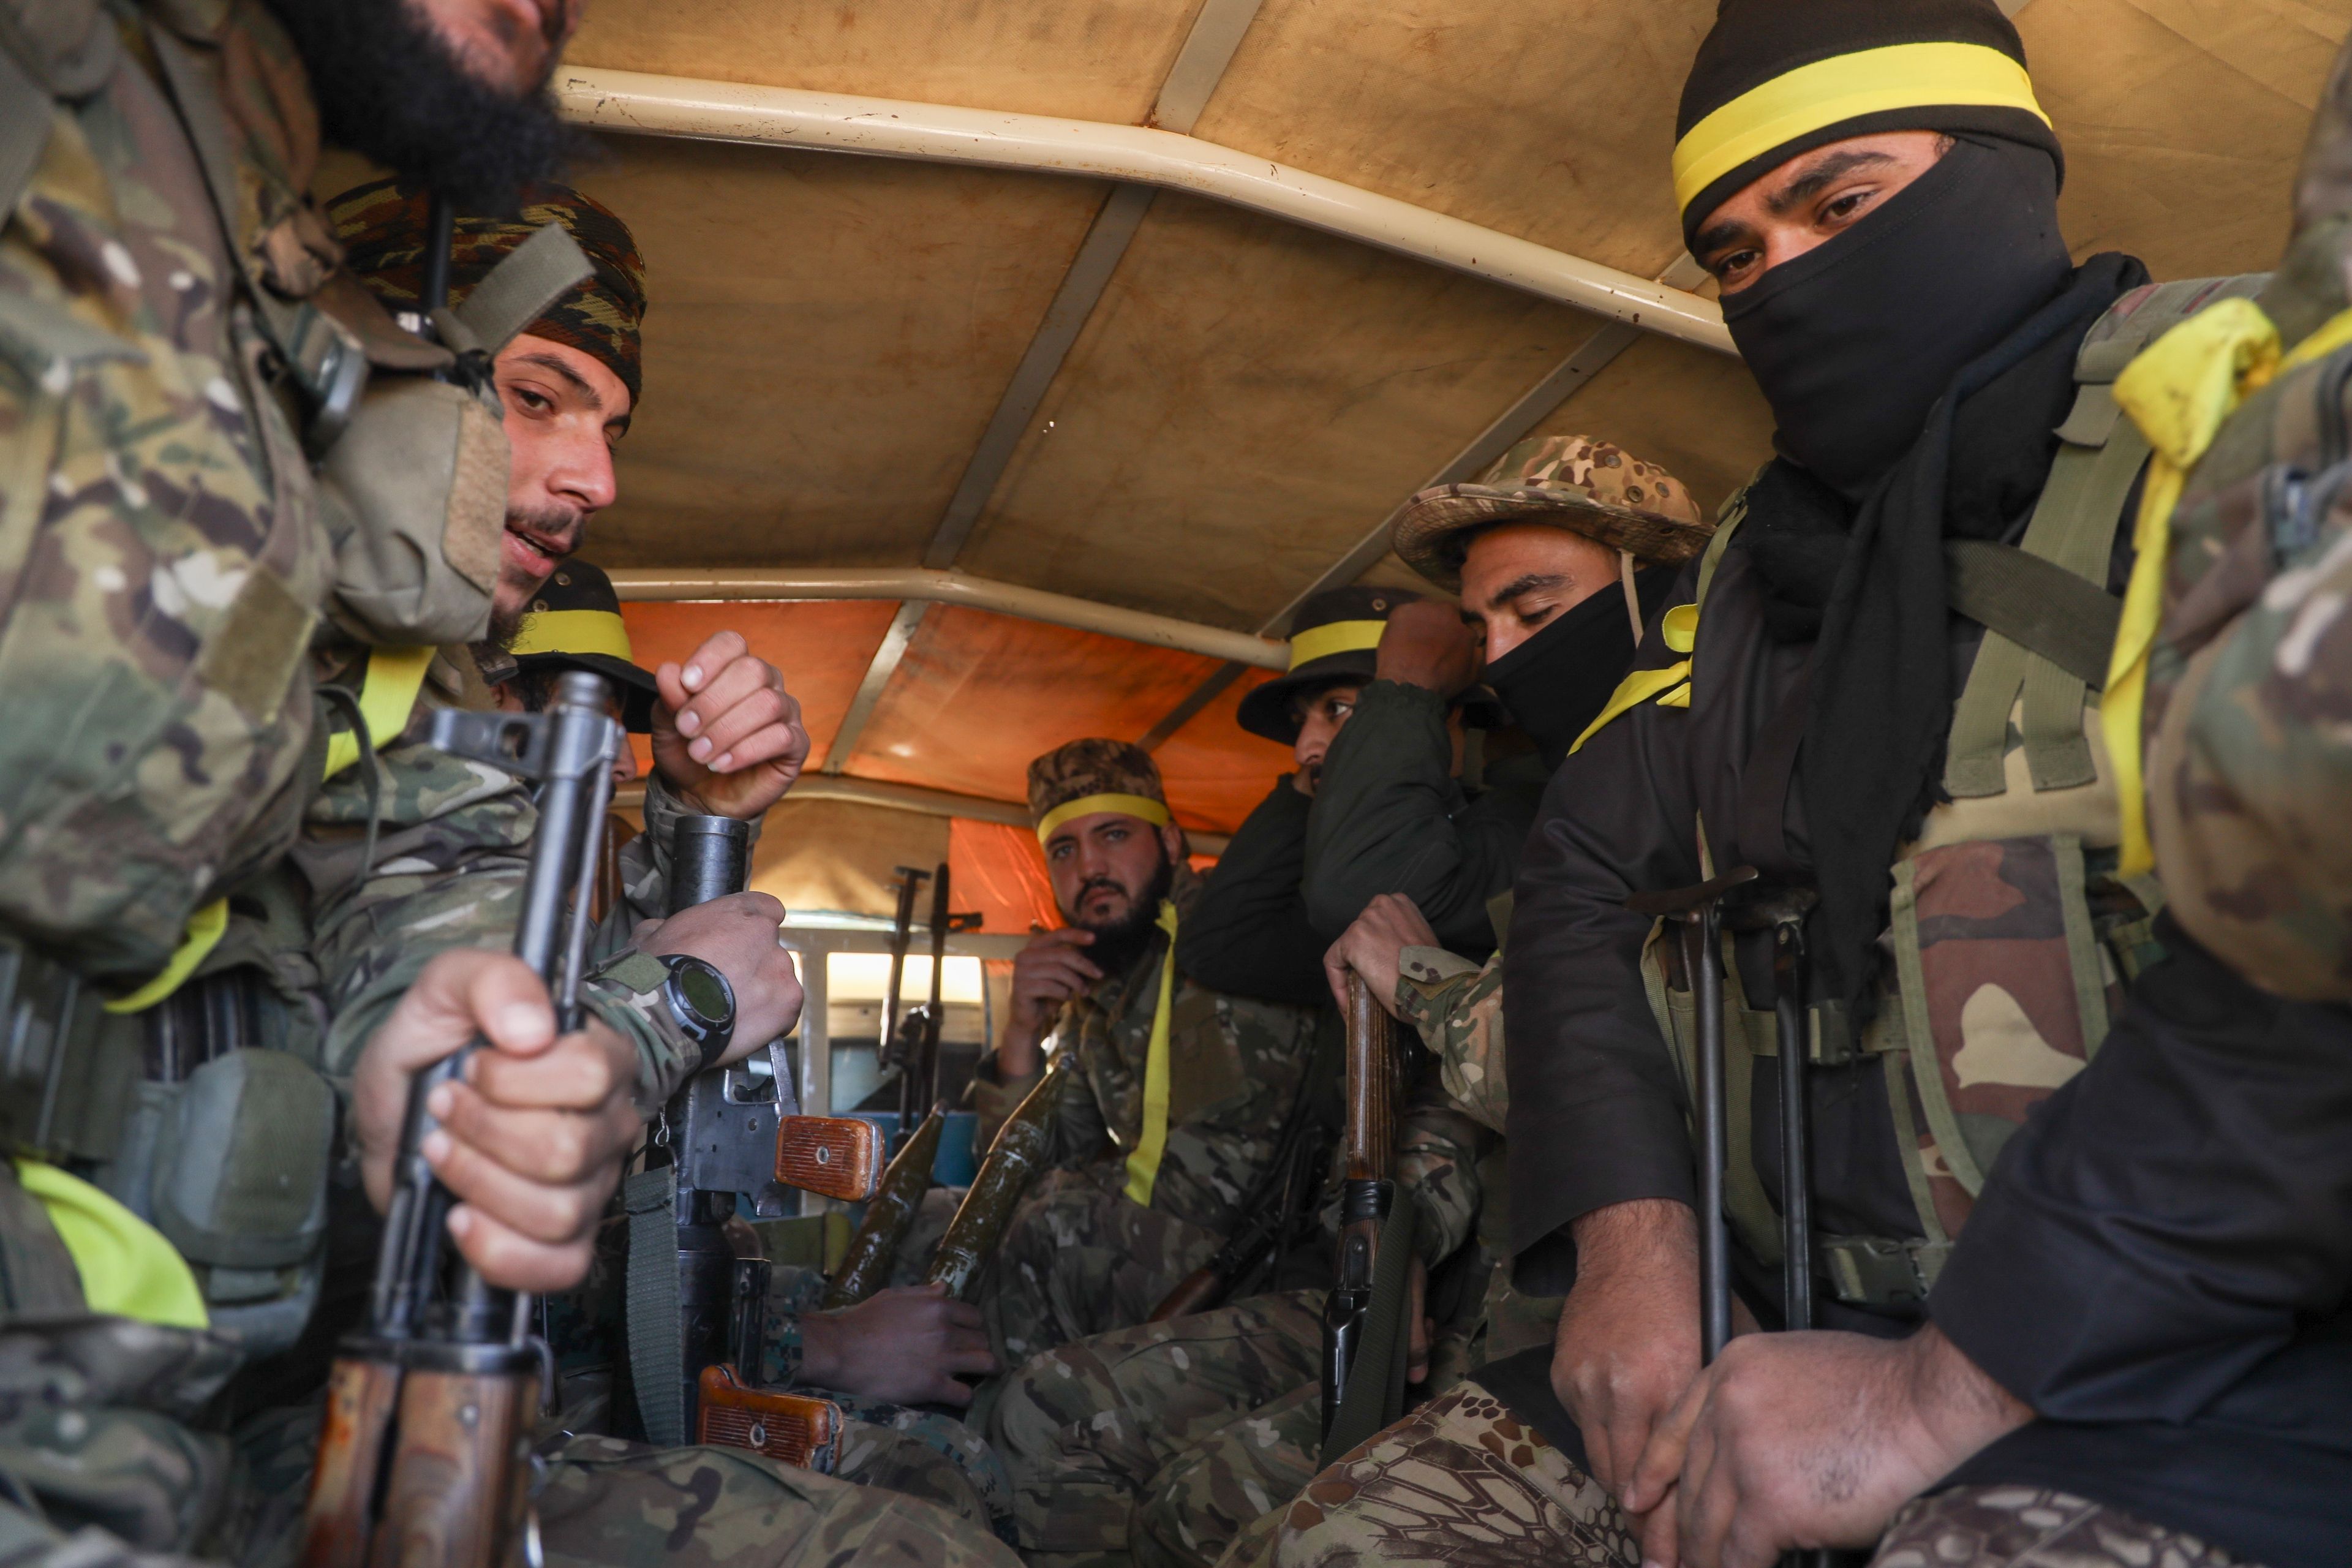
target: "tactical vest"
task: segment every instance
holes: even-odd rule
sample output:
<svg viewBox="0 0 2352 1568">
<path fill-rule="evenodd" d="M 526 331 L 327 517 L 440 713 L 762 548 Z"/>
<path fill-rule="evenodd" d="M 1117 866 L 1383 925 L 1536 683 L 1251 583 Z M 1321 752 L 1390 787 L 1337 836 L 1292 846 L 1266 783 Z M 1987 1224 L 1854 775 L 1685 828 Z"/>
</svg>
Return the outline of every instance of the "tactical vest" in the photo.
<svg viewBox="0 0 2352 1568">
<path fill-rule="evenodd" d="M 499 569 L 508 452 L 487 358 L 588 270 L 567 235 L 542 230 L 476 289 L 465 310 L 436 314 L 437 345 L 402 329 L 334 261 L 334 245 L 291 177 L 304 155 L 289 126 L 256 122 L 306 87 L 278 26 L 244 0 L 209 20 L 162 0 L 124 16 L 93 0 L 0 0 L 0 268 L 25 286 L 0 290 L 0 577 L 19 586 L 0 630 L 0 679 L 20 749 L 0 756 L 0 1207 L 1 1315 L 81 1300 L 105 1310 L 121 1282 L 89 1273 L 108 1239 L 171 1250 L 192 1275 L 215 1343 L 251 1355 L 292 1343 L 316 1298 L 336 1103 L 313 1065 L 321 1025 L 304 911 L 287 881 L 263 874 L 290 847 L 318 783 L 364 749 L 320 718 L 311 654 L 315 640 L 372 644 L 359 725 L 380 740 L 405 726 L 432 647 L 480 635 Z M 111 283 L 68 293 L 60 233 L 85 238 Z M 218 331 L 175 328 L 155 301 L 163 290 L 219 309 Z M 120 616 L 126 570 L 144 581 L 163 636 Z M 82 1272 L 37 1288 L 63 1238 Z"/>
<path fill-rule="evenodd" d="M 404 647 L 471 640 L 485 628 L 500 556 L 509 457 L 487 357 L 588 268 L 560 229 L 535 237 L 459 310 L 436 317 L 440 344 L 403 330 L 337 262 L 333 239 L 295 184 L 311 152 L 273 106 L 307 89 L 283 33 L 248 0 L 208 19 L 162 0 L 123 17 L 93 0 L 0 0 L 0 261 L 24 286 L 0 289 L 0 398 L 12 405 L 0 471 L 0 578 L 19 585 L 0 632 L 0 678 L 18 734 L 41 737 L 37 755 L 0 755 L 0 931 L 64 959 L 85 980 L 123 992 L 167 969 L 198 906 L 289 846 L 318 768 L 299 765 L 318 719 L 308 658 L 322 616 L 358 644 Z M 213 233 L 194 234 L 188 211 L 209 212 Z"/>
<path fill-rule="evenodd" d="M 2149 928 L 2162 898 L 2152 879 L 2116 875 L 2116 804 L 2097 759 L 2095 690 L 2103 682 L 2121 604 L 2105 586 L 2116 531 L 2150 448 L 2110 395 L 2115 376 L 2156 335 L 2220 297 L 2252 295 L 2266 279 L 2258 276 L 2151 285 L 2126 295 L 2094 325 L 2076 355 L 2076 400 L 2057 432 L 2061 445 L 2020 545 L 1947 542 L 1951 605 L 1987 629 L 1953 713 L 1944 782 L 1948 795 L 1891 869 L 1891 975 L 1859 1033 L 1836 1004 L 1809 1010 L 1811 1060 L 1825 1067 L 1879 1058 L 1885 1109 L 1920 1232 L 1916 1237 L 1823 1236 L 1817 1266 L 1841 1301 L 1877 1307 L 1924 1300 L 2000 1148 L 2033 1109 L 2095 1054 L 2126 984 L 2159 954 Z M 1777 1268 L 1783 1250 L 1780 1220 L 1759 1173 L 1751 1143 L 1754 1062 L 1779 1054 L 1773 1007 L 1749 1005 L 1728 932 L 1723 942 L 1729 1136 L 1726 1205 L 1736 1237 L 1757 1259 Z M 1645 944 L 1642 964 L 1654 1017 L 1673 1049 L 1687 1102 L 1696 1104 L 1696 1010 L 1671 927 L 1661 921 Z M 1700 565 L 1697 624 L 1722 553 L 1745 514 L 1734 497 Z"/>
</svg>

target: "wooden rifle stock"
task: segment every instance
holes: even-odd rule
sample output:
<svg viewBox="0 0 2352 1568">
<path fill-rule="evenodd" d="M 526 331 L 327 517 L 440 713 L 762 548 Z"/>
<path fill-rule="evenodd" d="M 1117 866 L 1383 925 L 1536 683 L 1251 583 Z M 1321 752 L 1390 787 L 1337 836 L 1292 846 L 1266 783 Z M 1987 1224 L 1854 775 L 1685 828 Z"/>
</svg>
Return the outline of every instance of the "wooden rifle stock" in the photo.
<svg viewBox="0 0 2352 1568">
<path fill-rule="evenodd" d="M 827 1310 L 852 1306 L 868 1298 L 887 1281 L 896 1251 L 929 1189 L 944 1126 L 944 1107 L 936 1107 L 892 1158 L 823 1300 Z"/>
</svg>

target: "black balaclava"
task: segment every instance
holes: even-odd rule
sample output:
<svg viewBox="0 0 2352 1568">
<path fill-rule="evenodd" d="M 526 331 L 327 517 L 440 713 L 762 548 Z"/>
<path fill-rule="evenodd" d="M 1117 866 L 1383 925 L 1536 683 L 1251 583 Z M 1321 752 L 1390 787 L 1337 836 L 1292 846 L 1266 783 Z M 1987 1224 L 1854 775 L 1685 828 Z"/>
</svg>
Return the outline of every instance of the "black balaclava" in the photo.
<svg viewBox="0 0 2352 1568">
<path fill-rule="evenodd" d="M 1833 489 L 1856 501 L 1918 437 L 1929 408 L 1962 366 L 1984 353 L 2066 284 L 2073 267 L 2056 219 L 2056 167 L 2039 148 L 1973 135 L 1957 139 L 1936 165 L 1848 230 L 1724 300 L 1725 322 L 1778 419 L 1776 446 Z"/>
<path fill-rule="evenodd" d="M 1557 768 L 1621 682 L 1634 655 L 1635 644 L 1622 589 L 1613 584 L 1576 605 L 1485 668 L 1481 679 L 1496 692 L 1515 722 L 1530 735 L 1547 769 Z M 1672 568 L 1647 568 L 1636 574 L 1636 588 L 1645 624 L 1662 605 L 1675 574 Z"/>
</svg>

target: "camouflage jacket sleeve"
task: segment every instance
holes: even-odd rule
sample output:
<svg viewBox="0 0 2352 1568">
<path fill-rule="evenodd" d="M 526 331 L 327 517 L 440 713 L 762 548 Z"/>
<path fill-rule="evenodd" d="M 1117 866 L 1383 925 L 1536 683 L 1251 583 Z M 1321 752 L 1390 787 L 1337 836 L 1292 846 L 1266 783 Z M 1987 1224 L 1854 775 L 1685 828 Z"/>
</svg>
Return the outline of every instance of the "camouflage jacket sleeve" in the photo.
<svg viewBox="0 0 2352 1568">
<path fill-rule="evenodd" d="M 1454 1103 L 1444 1086 L 1436 1064 L 1424 1061 L 1398 1119 L 1395 1148 L 1396 1179 L 1400 1191 L 1417 1199 L 1421 1209 L 1414 1250 L 1433 1268 L 1473 1237 L 1484 1195 L 1478 1170 L 1482 1155 L 1496 1138 Z"/>
<path fill-rule="evenodd" d="M 1300 1080 L 1313 1055 L 1316 1013 L 1309 1009 L 1208 992 L 1183 982 L 1171 1012 L 1170 1123 L 1150 1206 L 1220 1233 L 1230 1228 L 1273 1160 Z M 1141 1072 L 1105 1075 L 1101 1087 L 1110 1089 L 1109 1104 L 1097 1114 L 1117 1130 L 1122 1154 L 1139 1138 L 1142 1122 Z"/>
<path fill-rule="evenodd" d="M 420 723 L 378 754 L 377 840 L 374 865 L 362 877 L 370 794 L 365 765 L 352 766 L 327 782 L 310 807 L 296 858 L 313 891 L 312 944 L 331 1018 L 321 1065 L 332 1076 L 348 1076 L 368 1037 L 433 956 L 453 947 L 509 949 L 519 921 L 537 811 L 524 784 L 499 769 L 454 758 L 418 740 Z M 610 963 L 583 987 L 586 1008 L 630 1041 L 639 1054 L 639 1105 L 646 1109 L 665 1101 L 698 1055 L 655 996 L 609 976 Z"/>
<path fill-rule="evenodd" d="M 1509 1100 L 1502 1054 L 1502 960 L 1499 952 L 1480 968 L 1459 955 L 1436 948 L 1409 947 L 1402 954 L 1396 1000 L 1431 1053 L 1436 1058 L 1444 1091 L 1461 1109 L 1498 1137 L 1504 1131 Z"/>
<path fill-rule="evenodd" d="M 623 907 L 610 914 L 600 936 L 606 950 L 619 946 L 637 922 L 664 918 L 667 913 L 672 850 L 677 821 L 689 813 L 656 770 L 646 778 L 643 807 L 644 831 L 624 847 L 617 859 L 623 891 Z M 759 818 L 750 822 L 750 847 L 756 851 L 763 824 Z"/>
</svg>

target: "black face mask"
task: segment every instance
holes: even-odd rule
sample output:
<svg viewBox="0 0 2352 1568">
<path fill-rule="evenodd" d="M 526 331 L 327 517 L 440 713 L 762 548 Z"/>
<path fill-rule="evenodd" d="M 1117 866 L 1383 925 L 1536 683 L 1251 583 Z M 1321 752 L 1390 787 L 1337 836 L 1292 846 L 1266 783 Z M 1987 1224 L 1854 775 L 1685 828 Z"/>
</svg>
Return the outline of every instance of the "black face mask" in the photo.
<svg viewBox="0 0 2352 1568">
<path fill-rule="evenodd" d="M 1857 500 L 1918 439 L 1928 410 L 1959 369 L 1995 344 L 2065 285 L 2072 267 L 2056 219 L 2055 169 L 2046 153 L 2014 142 L 1959 139 L 1935 166 L 1844 234 L 1781 266 L 1723 301 L 1726 325 L 1777 416 L 1776 445 L 1834 489 Z"/>
<path fill-rule="evenodd" d="M 1634 653 L 1634 642 L 1622 588 L 1612 585 L 1579 603 L 1486 668 L 1482 679 L 1496 693 L 1513 719 L 1534 740 L 1547 769 L 1556 769 L 1580 734 L 1593 721 L 1622 679 Z M 1642 598 L 1651 598 L 1645 580 Z"/>
</svg>

